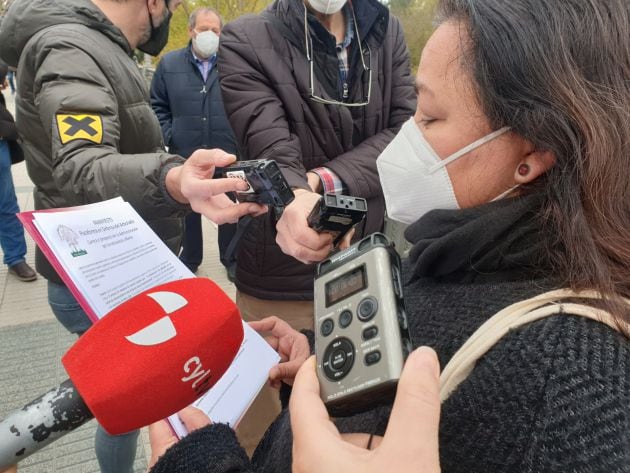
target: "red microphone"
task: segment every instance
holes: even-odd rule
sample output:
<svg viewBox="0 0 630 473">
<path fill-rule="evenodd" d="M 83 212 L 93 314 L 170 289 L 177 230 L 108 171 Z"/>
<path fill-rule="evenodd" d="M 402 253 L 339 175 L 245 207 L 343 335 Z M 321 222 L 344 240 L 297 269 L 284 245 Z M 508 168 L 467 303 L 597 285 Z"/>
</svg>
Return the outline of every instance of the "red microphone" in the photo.
<svg viewBox="0 0 630 473">
<path fill-rule="evenodd" d="M 193 278 L 166 283 L 148 290 L 123 303 L 94 324 L 65 354 L 62 361 L 70 377 L 68 381 L 8 417 L 0 423 L 0 468 L 15 463 L 80 425 L 94 416 L 108 433 L 113 434 L 126 433 L 172 415 L 193 402 L 219 380 L 235 358 L 243 339 L 243 327 L 239 311 L 233 301 L 212 281 L 202 278 Z"/>
</svg>

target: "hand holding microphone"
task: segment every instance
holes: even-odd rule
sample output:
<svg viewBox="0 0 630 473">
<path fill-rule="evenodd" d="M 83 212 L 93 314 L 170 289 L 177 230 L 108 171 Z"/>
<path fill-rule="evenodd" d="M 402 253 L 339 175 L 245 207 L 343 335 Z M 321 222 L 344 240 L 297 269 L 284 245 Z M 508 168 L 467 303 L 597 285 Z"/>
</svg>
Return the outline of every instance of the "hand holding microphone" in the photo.
<svg viewBox="0 0 630 473">
<path fill-rule="evenodd" d="M 150 458 L 147 471 L 150 471 L 155 464 L 164 453 L 171 447 L 180 441 L 166 421 L 159 421 L 149 426 L 149 434 L 151 449 L 151 458 Z M 205 413 L 194 407 L 188 406 L 177 414 L 189 433 L 210 424 L 211 421 Z"/>
<path fill-rule="evenodd" d="M 62 360 L 70 379 L 0 422 L 0 469 L 14 464 L 94 417 L 110 434 L 122 434 L 163 419 L 189 405 L 218 381 L 236 356 L 243 338 L 243 326 L 237 306 L 217 285 L 208 279 L 194 278 L 167 283 L 144 292 L 122 304 L 96 323 L 71 347 Z"/>
<path fill-rule="evenodd" d="M 310 347 L 306 336 L 292 328 L 289 324 L 275 316 L 271 316 L 258 321 L 248 323 L 251 327 L 262 335 L 265 335 L 265 340 L 280 354 L 281 362 L 270 370 L 269 380 L 273 387 L 279 387 L 280 382 L 292 384 L 297 372 L 310 354 Z M 178 438 L 173 433 L 168 424 L 164 420 L 151 425 L 149 429 L 151 448 L 151 460 L 149 464 L 149 470 L 168 449 L 178 442 Z M 188 407 L 177 413 L 189 432 L 194 431 L 207 425 L 212 421 L 201 411 L 192 407 Z"/>
</svg>

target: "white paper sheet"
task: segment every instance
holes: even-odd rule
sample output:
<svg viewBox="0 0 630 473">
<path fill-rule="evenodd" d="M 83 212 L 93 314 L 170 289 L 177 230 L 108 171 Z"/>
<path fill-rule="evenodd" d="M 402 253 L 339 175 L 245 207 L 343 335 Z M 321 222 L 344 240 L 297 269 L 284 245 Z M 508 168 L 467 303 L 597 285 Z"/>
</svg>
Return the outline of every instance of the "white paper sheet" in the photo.
<svg viewBox="0 0 630 473">
<path fill-rule="evenodd" d="M 197 400 L 193 405 L 207 414 L 213 423 L 226 423 L 235 428 L 241 418 L 266 382 L 269 370 L 280 361 L 278 354 L 248 325 L 244 322 L 244 339 L 238 354 L 230 367 L 213 388 Z M 187 435 L 187 430 L 176 413 L 168 419 L 175 433 L 181 438 Z"/>
<path fill-rule="evenodd" d="M 34 223 L 96 314 L 100 318 L 117 306 L 135 295 L 159 284 L 195 276 L 165 245 L 130 205 L 120 199 L 114 199 L 86 208 L 77 208 L 69 211 L 49 213 L 34 213 Z"/>
<path fill-rule="evenodd" d="M 129 204 L 118 198 L 99 203 L 52 212 L 33 212 L 33 223 L 95 315 L 100 318 L 122 302 L 148 289 L 167 282 L 195 276 L 167 247 Z M 270 368 L 279 362 L 279 356 L 260 335 L 244 323 L 244 340 L 234 361 L 222 378 L 202 397 L 194 405 L 205 411 L 213 421 L 228 423 L 235 426 L 266 382 Z M 173 429 L 183 437 L 187 432 L 175 414 L 171 418 Z"/>
</svg>

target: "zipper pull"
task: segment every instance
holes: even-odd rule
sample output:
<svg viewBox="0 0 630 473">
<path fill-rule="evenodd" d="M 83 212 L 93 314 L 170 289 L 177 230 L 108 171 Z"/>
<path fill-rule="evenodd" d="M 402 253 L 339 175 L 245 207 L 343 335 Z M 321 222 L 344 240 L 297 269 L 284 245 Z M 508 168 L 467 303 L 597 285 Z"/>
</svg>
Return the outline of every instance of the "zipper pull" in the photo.
<svg viewBox="0 0 630 473">
<path fill-rule="evenodd" d="M 343 84 L 343 92 L 342 96 L 344 100 L 348 98 L 348 87 L 347 82 L 344 81 Z"/>
</svg>

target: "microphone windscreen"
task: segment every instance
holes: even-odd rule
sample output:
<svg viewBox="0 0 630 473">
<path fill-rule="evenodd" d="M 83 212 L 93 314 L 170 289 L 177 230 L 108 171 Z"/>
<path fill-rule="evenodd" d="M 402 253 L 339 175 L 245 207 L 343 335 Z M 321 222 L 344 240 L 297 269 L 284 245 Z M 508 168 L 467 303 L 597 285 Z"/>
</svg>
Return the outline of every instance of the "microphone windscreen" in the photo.
<svg viewBox="0 0 630 473">
<path fill-rule="evenodd" d="M 217 382 L 228 368 L 237 354 L 243 339 L 243 328 L 239 310 L 231 299 L 213 282 L 204 278 L 192 278 L 167 283 L 148 290 L 126 301 L 94 324 L 69 350 L 62 359 L 63 364 L 85 403 L 106 431 L 111 434 L 121 434 L 142 427 L 173 414 L 190 404 Z"/>
</svg>

